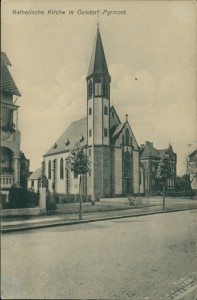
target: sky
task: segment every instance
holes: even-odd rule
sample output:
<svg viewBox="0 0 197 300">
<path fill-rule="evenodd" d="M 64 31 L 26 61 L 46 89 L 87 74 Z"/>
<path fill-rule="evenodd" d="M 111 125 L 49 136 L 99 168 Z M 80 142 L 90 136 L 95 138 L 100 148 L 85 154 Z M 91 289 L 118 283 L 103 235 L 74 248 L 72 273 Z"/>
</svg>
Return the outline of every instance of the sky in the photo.
<svg viewBox="0 0 197 300">
<path fill-rule="evenodd" d="M 20 106 L 19 111 L 19 128 L 21 132 L 21 149 L 30 160 L 30 168 L 32 172 L 41 165 L 42 157 L 61 135 L 71 122 L 85 116 L 87 100 L 86 93 L 86 78 L 96 33 L 98 21 L 111 80 L 111 102 L 115 107 L 120 119 L 124 123 L 126 114 L 139 146 L 146 141 L 151 141 L 156 148 L 160 149 L 167 148 L 170 142 L 177 155 L 177 175 L 185 174 L 185 156 L 197 147 L 196 114 L 196 8 L 195 1 L 89 1 L 45 0 L 3 0 L 2 5 L 2 51 L 6 52 L 12 64 L 10 71 L 22 96 L 17 99 L 16 104 Z M 65 14 L 49 14 L 48 10 L 64 11 Z M 21 10 L 35 12 L 32 14 L 21 13 Z M 44 11 L 44 14 L 35 14 L 37 10 Z M 73 14 L 68 13 L 72 10 Z"/>
</svg>

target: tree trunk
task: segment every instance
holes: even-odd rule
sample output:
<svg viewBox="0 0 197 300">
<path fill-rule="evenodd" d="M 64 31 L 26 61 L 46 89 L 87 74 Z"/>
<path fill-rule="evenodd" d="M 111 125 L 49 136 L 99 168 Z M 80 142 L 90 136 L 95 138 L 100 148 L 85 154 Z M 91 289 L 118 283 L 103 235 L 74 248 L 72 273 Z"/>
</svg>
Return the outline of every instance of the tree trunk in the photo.
<svg viewBox="0 0 197 300">
<path fill-rule="evenodd" d="M 165 194 L 166 190 L 165 192 L 166 187 L 165 189 L 165 185 L 164 183 L 163 190 L 163 205 L 162 209 L 165 210 Z"/>
<path fill-rule="evenodd" d="M 81 175 L 80 173 L 79 182 L 79 218 L 81 221 L 82 217 L 82 206 L 81 191 Z"/>
<path fill-rule="evenodd" d="M 192 182 L 190 180 L 190 199 L 193 199 L 193 193 L 192 186 Z"/>
</svg>

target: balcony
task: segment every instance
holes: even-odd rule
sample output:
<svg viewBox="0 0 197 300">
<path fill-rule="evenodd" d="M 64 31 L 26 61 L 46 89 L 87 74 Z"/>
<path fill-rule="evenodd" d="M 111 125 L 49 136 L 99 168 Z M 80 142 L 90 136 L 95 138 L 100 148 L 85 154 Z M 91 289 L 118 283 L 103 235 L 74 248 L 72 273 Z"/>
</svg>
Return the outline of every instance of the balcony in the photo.
<svg viewBox="0 0 197 300">
<path fill-rule="evenodd" d="M 1 174 L 6 175 L 14 175 L 14 170 L 10 167 L 2 167 L 1 170 Z"/>
<path fill-rule="evenodd" d="M 19 106 L 12 104 L 4 102 L 1 102 L 1 107 L 3 108 L 7 108 L 14 111 L 15 109 L 16 111 L 19 107 Z"/>
<path fill-rule="evenodd" d="M 1 175 L 0 177 L 0 181 L 1 189 L 6 189 L 11 188 L 11 186 L 15 183 L 14 176 L 15 175 Z"/>
<path fill-rule="evenodd" d="M 1 130 L 7 132 L 16 132 L 16 127 L 14 123 L 10 124 L 8 124 L 1 126 Z"/>
</svg>

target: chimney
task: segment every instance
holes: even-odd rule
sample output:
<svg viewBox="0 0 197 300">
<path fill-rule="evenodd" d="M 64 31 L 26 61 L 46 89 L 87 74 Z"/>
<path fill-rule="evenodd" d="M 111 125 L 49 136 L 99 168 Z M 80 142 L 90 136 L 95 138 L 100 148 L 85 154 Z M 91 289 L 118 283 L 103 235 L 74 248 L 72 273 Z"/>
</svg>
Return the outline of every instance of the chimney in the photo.
<svg viewBox="0 0 197 300">
<path fill-rule="evenodd" d="M 147 141 L 145 141 L 145 145 L 148 145 L 153 147 L 153 142 Z"/>
</svg>

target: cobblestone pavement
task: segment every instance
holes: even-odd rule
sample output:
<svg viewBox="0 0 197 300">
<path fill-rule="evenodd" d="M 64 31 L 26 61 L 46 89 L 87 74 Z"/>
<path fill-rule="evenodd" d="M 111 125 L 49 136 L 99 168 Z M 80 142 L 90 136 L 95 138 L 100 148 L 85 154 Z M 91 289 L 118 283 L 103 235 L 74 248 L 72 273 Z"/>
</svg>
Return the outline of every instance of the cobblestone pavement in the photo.
<svg viewBox="0 0 197 300">
<path fill-rule="evenodd" d="M 185 277 L 183 278 L 182 278 L 176 282 L 173 283 L 174 287 L 172 289 L 169 294 L 166 294 L 166 298 L 169 300 L 176 299 L 182 299 L 183 296 L 185 300 L 186 296 L 187 297 L 189 298 L 191 294 L 192 296 L 192 300 L 194 300 L 196 295 L 197 287 L 196 283 L 195 278 L 191 278 Z M 194 293 L 194 297 L 193 295 Z"/>
</svg>

